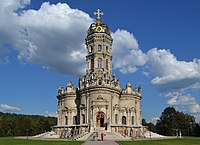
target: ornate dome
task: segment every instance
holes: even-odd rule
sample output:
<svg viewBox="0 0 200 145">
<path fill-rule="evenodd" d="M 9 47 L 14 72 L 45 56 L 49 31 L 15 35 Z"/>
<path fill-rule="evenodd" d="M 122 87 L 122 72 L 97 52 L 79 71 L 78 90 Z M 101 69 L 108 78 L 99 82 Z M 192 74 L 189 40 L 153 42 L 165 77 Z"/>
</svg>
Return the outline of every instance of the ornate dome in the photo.
<svg viewBox="0 0 200 145">
<path fill-rule="evenodd" d="M 102 13 L 98 8 L 97 12 L 94 12 L 94 14 L 98 16 L 97 17 L 96 23 L 92 23 L 89 28 L 87 32 L 87 36 L 88 35 L 95 33 L 105 33 L 109 35 L 110 35 L 110 31 L 107 25 L 101 22 L 100 19 L 100 15 L 103 15 L 103 11 Z"/>
<path fill-rule="evenodd" d="M 87 32 L 87 36 L 88 35 L 95 33 L 106 33 L 106 34 L 110 35 L 110 31 L 107 25 L 106 24 L 102 24 L 101 21 L 99 26 L 97 23 L 96 21 L 96 23 L 92 23 L 89 28 Z"/>
</svg>

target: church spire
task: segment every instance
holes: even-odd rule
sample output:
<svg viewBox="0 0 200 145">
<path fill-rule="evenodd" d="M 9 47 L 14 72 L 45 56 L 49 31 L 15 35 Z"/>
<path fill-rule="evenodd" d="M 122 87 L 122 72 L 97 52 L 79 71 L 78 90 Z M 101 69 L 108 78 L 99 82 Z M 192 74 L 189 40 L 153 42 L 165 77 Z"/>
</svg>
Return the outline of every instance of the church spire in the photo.
<svg viewBox="0 0 200 145">
<path fill-rule="evenodd" d="M 100 27 L 101 23 L 100 19 L 101 15 L 105 14 L 99 9 L 96 11 L 98 12 L 94 12 L 94 15 L 97 15 L 97 20 L 96 23 L 98 27 L 99 25 Z"/>
</svg>

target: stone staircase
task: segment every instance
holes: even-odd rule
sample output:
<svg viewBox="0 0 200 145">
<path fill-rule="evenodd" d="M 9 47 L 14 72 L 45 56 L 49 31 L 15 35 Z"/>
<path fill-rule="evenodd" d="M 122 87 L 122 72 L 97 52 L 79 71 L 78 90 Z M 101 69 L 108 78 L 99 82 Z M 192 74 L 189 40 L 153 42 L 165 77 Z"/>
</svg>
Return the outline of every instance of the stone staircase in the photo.
<svg viewBox="0 0 200 145">
<path fill-rule="evenodd" d="M 49 131 L 49 132 L 42 133 L 38 135 L 32 137 L 37 138 L 54 138 L 55 139 L 60 137 L 53 131 Z"/>
<path fill-rule="evenodd" d="M 111 132 L 107 132 L 106 137 L 105 135 L 105 140 L 115 140 L 113 141 L 122 140 L 130 140 L 130 138 L 129 137 L 125 137 L 120 134 L 121 133 Z"/>
<path fill-rule="evenodd" d="M 148 130 L 147 129 L 144 133 L 144 137 L 147 138 L 164 138 L 166 137 L 159 134 L 152 132 Z"/>
<path fill-rule="evenodd" d="M 88 132 L 84 132 L 84 133 L 78 135 L 73 138 L 73 140 L 82 141 L 84 141 L 88 139 L 89 137 L 89 135 L 90 137 L 92 133 Z"/>
<path fill-rule="evenodd" d="M 74 140 L 78 140 L 83 141 L 87 140 L 92 133 L 87 132 L 83 132 L 74 136 L 71 136 L 71 133 L 68 131 L 62 131 L 61 135 L 60 136 L 53 131 L 48 132 L 42 133 L 40 134 L 32 137 L 36 138 L 40 138 L 43 139 L 41 138 L 52 139 L 61 139 Z"/>
<path fill-rule="evenodd" d="M 101 133 L 104 133 L 104 140 L 115 140 L 113 141 L 122 140 L 130 140 L 130 138 L 129 137 L 125 137 L 120 134 L 121 133 L 112 132 L 108 132 L 104 130 L 97 130 L 99 131 L 96 130 L 95 132 L 98 132 L 98 137 L 95 137 L 95 140 L 101 140 Z M 90 136 L 86 139 L 92 141 L 93 139 L 93 133 L 90 133 Z"/>
</svg>

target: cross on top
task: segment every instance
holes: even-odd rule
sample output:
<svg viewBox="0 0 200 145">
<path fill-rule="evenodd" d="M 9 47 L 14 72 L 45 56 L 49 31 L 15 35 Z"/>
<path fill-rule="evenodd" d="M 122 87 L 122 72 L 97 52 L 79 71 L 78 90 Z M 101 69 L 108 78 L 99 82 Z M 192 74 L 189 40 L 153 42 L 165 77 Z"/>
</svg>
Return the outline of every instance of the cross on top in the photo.
<svg viewBox="0 0 200 145">
<path fill-rule="evenodd" d="M 95 15 L 97 15 L 97 19 L 101 20 L 100 19 L 100 15 L 101 15 L 105 14 L 101 11 L 100 10 L 99 8 L 96 13 L 95 11 L 94 14 Z"/>
</svg>

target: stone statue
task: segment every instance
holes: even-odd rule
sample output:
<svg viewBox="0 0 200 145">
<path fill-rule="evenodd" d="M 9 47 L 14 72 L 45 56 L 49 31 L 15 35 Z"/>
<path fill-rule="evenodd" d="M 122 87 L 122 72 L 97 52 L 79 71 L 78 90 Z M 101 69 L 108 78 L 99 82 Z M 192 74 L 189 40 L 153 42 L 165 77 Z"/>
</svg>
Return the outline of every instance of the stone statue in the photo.
<svg viewBox="0 0 200 145">
<path fill-rule="evenodd" d="M 58 91 L 58 95 L 62 94 L 61 93 L 61 89 L 59 85 L 57 91 Z"/>
<path fill-rule="evenodd" d="M 64 94 L 64 86 L 62 86 L 61 89 L 61 94 Z"/>
<path fill-rule="evenodd" d="M 142 89 L 140 84 L 138 88 L 138 93 L 141 94 L 142 93 Z"/>
</svg>

